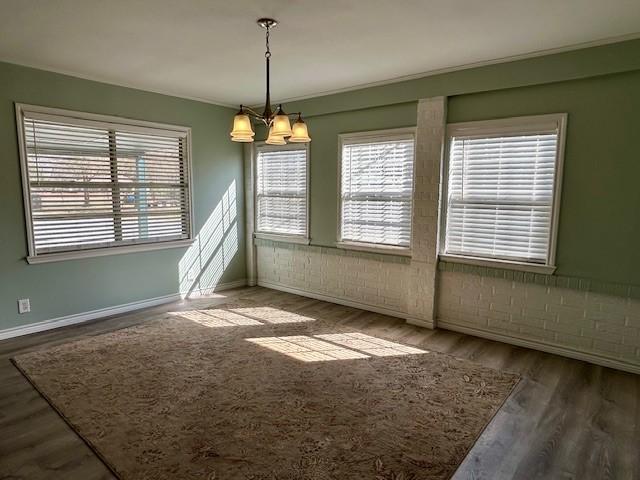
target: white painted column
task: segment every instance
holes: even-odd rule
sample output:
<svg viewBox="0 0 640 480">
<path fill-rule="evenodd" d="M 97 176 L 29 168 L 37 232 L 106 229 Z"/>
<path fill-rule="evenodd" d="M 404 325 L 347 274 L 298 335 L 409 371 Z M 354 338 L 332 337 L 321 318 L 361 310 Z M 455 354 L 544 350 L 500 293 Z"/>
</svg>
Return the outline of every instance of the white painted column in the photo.
<svg viewBox="0 0 640 480">
<path fill-rule="evenodd" d="M 446 119 L 446 97 L 441 96 L 419 100 L 417 115 L 416 157 L 414 169 L 414 189 L 412 249 L 409 284 L 407 299 L 408 323 L 414 324 L 431 328 L 435 328 L 435 303 L 437 267 L 440 186 L 441 182 L 440 169 L 444 150 Z"/>
</svg>

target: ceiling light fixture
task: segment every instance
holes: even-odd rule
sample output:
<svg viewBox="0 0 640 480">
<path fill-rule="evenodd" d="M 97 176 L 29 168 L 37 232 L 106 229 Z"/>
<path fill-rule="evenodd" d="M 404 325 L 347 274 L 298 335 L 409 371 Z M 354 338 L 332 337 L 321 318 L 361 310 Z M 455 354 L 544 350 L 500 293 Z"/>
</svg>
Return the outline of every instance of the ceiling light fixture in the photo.
<svg viewBox="0 0 640 480">
<path fill-rule="evenodd" d="M 286 114 L 280 104 L 274 114 L 271 107 L 270 94 L 270 61 L 271 55 L 269 43 L 270 30 L 277 25 L 277 21 L 269 18 L 261 18 L 256 22 L 266 30 L 266 50 L 265 54 L 266 66 L 266 99 L 263 113 L 259 114 L 248 107 L 241 105 L 239 112 L 235 115 L 231 135 L 231 140 L 237 142 L 253 142 L 255 133 L 252 127 L 252 119 L 263 123 L 269 129 L 266 143 L 273 145 L 285 145 L 288 141 L 294 143 L 307 143 L 311 141 L 306 125 L 302 118 L 301 113 L 291 114 Z M 297 115 L 297 119 L 292 126 L 288 117 Z"/>
</svg>

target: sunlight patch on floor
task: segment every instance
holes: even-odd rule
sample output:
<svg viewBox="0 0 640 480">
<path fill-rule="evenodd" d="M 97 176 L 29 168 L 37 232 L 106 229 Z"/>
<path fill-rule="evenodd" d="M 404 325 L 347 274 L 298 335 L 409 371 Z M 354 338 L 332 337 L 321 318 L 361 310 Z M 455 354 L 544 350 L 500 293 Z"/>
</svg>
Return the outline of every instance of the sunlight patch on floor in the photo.
<svg viewBox="0 0 640 480">
<path fill-rule="evenodd" d="M 266 323 L 273 324 L 299 323 L 304 322 L 310 322 L 315 321 L 315 319 L 291 312 L 272 307 L 263 307 L 249 307 L 229 308 L 230 311 L 255 318 Z"/>
<path fill-rule="evenodd" d="M 420 349 L 381 339 L 361 333 L 355 332 L 351 333 L 325 334 L 310 336 L 292 336 L 249 338 L 245 340 L 306 362 L 370 358 L 370 356 L 383 357 L 430 353 Z"/>
<path fill-rule="evenodd" d="M 354 333 L 323 334 L 313 336 L 342 346 L 358 350 L 374 356 L 391 356 L 428 353 L 429 352 L 413 347 L 411 347 L 381 339 L 361 333 L 354 332 Z"/>
<path fill-rule="evenodd" d="M 245 339 L 248 341 L 305 362 L 310 362 L 340 360 L 368 358 L 368 355 L 341 347 L 337 345 L 306 336 L 286 336 L 284 337 L 271 337 L 251 338 Z"/>
<path fill-rule="evenodd" d="M 169 312 L 171 316 L 178 316 L 205 326 L 212 327 L 242 326 L 253 325 L 278 324 L 287 324 L 309 322 L 315 321 L 315 319 L 292 312 L 287 311 L 272 307 L 263 307 L 224 307 L 209 309 Z"/>
<path fill-rule="evenodd" d="M 218 327 L 257 325 L 262 325 L 262 323 L 254 319 L 234 312 L 221 309 L 215 309 L 211 310 L 197 310 L 174 312 L 168 313 L 173 316 L 177 316 L 194 322 L 204 326 L 213 328 Z"/>
</svg>

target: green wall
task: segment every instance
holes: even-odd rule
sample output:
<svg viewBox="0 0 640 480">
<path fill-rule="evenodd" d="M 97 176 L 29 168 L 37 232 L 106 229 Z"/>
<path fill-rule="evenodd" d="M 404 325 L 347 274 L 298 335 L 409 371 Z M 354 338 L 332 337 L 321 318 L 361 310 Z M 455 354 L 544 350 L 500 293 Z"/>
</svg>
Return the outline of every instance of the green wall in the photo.
<svg viewBox="0 0 640 480">
<path fill-rule="evenodd" d="M 557 248 L 557 274 L 640 286 L 640 156 L 637 149 L 638 136 L 640 132 L 640 71 L 636 71 L 581 80 L 451 97 L 448 103 L 448 122 L 454 122 L 559 112 L 568 113 L 565 159 Z"/>
<path fill-rule="evenodd" d="M 0 62 L 0 250 L 0 330 L 39 321 L 170 294 L 178 292 L 182 283 L 183 289 L 211 286 L 219 282 L 228 282 L 245 278 L 242 147 L 229 141 L 228 131 L 234 110 L 209 104 L 99 83 Z M 195 232 L 201 234 L 192 250 L 181 248 L 32 265 L 26 264 L 27 246 L 15 119 L 14 102 L 18 102 L 188 126 L 192 127 L 192 148 L 194 211 Z M 32 310 L 29 314 L 17 315 L 17 298 L 30 298 Z M 192 273 L 181 281 L 187 269 Z"/>
<path fill-rule="evenodd" d="M 310 187 L 311 241 L 313 245 L 334 246 L 336 238 L 338 133 L 410 126 L 416 123 L 416 103 L 419 98 L 442 95 L 448 96 L 448 122 L 454 122 L 536 114 L 565 112 L 569 114 L 557 257 L 557 275 L 574 279 L 586 279 L 625 285 L 640 285 L 640 189 L 637 185 L 640 178 L 640 158 L 636 152 L 636 140 L 640 128 L 640 42 L 636 40 L 606 46 L 431 76 L 409 81 L 302 100 L 285 105 L 288 111 L 302 111 L 306 116 L 311 137 L 311 183 Z"/>
<path fill-rule="evenodd" d="M 411 102 L 421 98 L 456 95 L 543 84 L 569 80 L 574 80 L 609 74 L 640 70 L 640 39 L 542 56 L 431 75 L 415 79 L 290 102 L 285 105 L 288 112 L 302 111 L 308 116 L 314 116 L 394 104 Z"/>
<path fill-rule="evenodd" d="M 337 238 L 338 186 L 337 182 L 338 134 L 356 131 L 367 131 L 412 126 L 416 126 L 417 102 L 394 105 L 314 117 L 308 120 L 308 126 L 314 138 L 310 145 L 310 233 L 313 245 L 334 246 Z"/>
</svg>

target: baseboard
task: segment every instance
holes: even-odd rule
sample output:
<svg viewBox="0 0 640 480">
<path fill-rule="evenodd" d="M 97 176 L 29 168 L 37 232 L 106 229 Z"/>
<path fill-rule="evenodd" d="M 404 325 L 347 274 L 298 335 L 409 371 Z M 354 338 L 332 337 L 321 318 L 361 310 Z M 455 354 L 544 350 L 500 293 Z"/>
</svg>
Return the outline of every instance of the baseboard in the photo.
<svg viewBox="0 0 640 480">
<path fill-rule="evenodd" d="M 417 318 L 411 316 L 405 312 L 387 308 L 381 306 L 355 301 L 348 299 L 319 293 L 288 286 L 281 284 L 258 280 L 257 285 L 263 287 L 286 292 L 306 297 L 329 302 L 350 307 L 382 314 L 399 318 L 405 319 L 408 323 L 428 328 L 435 328 L 424 320 Z"/>
<path fill-rule="evenodd" d="M 432 329 L 436 328 L 434 322 L 429 322 L 422 319 L 412 318 L 414 317 L 408 317 L 410 318 L 406 318 L 406 323 L 416 326 L 424 328 Z"/>
<path fill-rule="evenodd" d="M 185 296 L 179 293 L 166 295 L 119 305 L 70 315 L 42 321 L 26 325 L 0 330 L 0 340 L 2 340 L 81 323 L 101 318 L 108 317 L 177 301 L 185 298 Z M 202 289 L 197 292 L 200 297 L 215 292 L 241 287 L 246 285 L 246 279 L 216 285 L 213 289 Z"/>
<path fill-rule="evenodd" d="M 571 358 L 610 368 L 621 370 L 632 373 L 640 374 L 640 365 L 627 362 L 623 360 L 602 356 L 592 353 L 576 350 L 556 344 L 533 340 L 489 331 L 482 329 L 464 326 L 445 321 L 437 320 L 437 327 L 470 335 L 528 348 Z"/>
<path fill-rule="evenodd" d="M 38 322 L 27 325 L 10 328 L 0 331 L 0 340 L 21 336 L 85 322 L 96 319 L 125 313 L 162 304 L 180 300 L 181 296 L 177 293 L 110 307 L 103 308 L 56 318 Z"/>
</svg>

